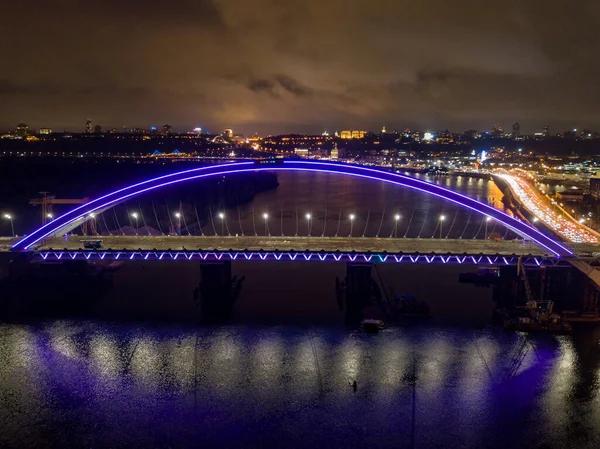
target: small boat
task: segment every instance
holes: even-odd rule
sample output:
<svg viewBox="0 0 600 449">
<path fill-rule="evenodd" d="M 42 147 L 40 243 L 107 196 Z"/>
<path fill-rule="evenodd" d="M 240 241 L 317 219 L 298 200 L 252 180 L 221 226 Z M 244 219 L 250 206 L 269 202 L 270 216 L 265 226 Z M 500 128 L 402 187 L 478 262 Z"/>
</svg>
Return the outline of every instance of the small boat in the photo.
<svg viewBox="0 0 600 449">
<path fill-rule="evenodd" d="M 376 333 L 383 329 L 384 327 L 384 323 L 382 320 L 376 319 L 364 319 L 361 323 L 361 327 L 364 332 L 369 333 Z"/>
<path fill-rule="evenodd" d="M 504 329 L 531 332 L 568 333 L 572 332 L 572 326 L 566 322 L 564 317 L 553 312 L 553 302 L 543 302 L 529 301 L 525 307 L 514 309 L 505 313 L 503 321 Z"/>
</svg>

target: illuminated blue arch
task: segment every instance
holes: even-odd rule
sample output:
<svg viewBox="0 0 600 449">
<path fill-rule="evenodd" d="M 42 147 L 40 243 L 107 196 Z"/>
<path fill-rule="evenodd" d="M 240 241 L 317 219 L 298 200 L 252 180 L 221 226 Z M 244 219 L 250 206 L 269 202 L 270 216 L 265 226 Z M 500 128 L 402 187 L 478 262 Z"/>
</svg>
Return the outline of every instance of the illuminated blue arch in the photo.
<svg viewBox="0 0 600 449">
<path fill-rule="evenodd" d="M 63 235 L 88 220 L 91 214 L 98 214 L 132 197 L 167 186 L 187 181 L 239 173 L 262 171 L 307 171 L 349 175 L 403 186 L 448 200 L 501 223 L 521 236 L 533 241 L 556 256 L 567 256 L 573 253 L 559 243 L 527 224 L 516 219 L 493 207 L 443 187 L 409 176 L 395 173 L 381 169 L 340 163 L 286 160 L 282 161 L 234 162 L 186 170 L 154 178 L 116 190 L 73 209 L 29 234 L 13 246 L 13 250 L 27 250 L 46 238 Z"/>
</svg>

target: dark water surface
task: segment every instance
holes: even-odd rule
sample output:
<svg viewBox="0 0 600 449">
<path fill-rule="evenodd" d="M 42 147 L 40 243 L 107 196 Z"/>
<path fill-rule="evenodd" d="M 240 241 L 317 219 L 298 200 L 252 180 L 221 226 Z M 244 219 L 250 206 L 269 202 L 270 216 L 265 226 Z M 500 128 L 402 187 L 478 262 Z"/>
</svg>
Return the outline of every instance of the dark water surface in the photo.
<svg viewBox="0 0 600 449">
<path fill-rule="evenodd" d="M 419 447 L 597 447 L 600 443 L 600 361 L 598 332 L 577 337 L 532 338 L 491 328 L 477 330 L 433 325 L 390 328 L 375 336 L 329 327 L 277 326 L 267 327 L 233 326 L 194 329 L 180 326 L 126 325 L 92 321 L 55 321 L 32 325 L 0 325 L 0 447 L 390 447 Z M 349 384 L 357 379 L 356 394 Z"/>
</svg>

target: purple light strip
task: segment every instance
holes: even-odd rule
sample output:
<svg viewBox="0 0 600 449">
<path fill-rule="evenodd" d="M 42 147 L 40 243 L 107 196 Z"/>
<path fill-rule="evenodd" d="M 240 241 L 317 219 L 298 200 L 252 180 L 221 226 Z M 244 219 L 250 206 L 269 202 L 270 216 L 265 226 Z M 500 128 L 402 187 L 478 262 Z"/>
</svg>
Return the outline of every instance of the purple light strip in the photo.
<svg viewBox="0 0 600 449">
<path fill-rule="evenodd" d="M 481 214 L 495 218 L 504 225 L 516 232 L 524 235 L 558 256 L 573 254 L 569 250 L 532 227 L 520 222 L 500 211 L 463 195 L 437 185 L 395 173 L 376 170 L 360 166 L 346 165 L 338 165 L 327 163 L 295 162 L 286 162 L 290 164 L 312 164 L 311 168 L 300 168 L 277 166 L 255 166 L 251 169 L 245 168 L 246 164 L 254 164 L 251 162 L 212 166 L 180 172 L 151 179 L 111 193 L 76 208 L 35 231 L 14 245 L 12 249 L 16 249 L 25 242 L 29 242 L 23 249 L 28 249 L 39 241 L 96 211 L 108 208 L 133 196 L 137 195 L 169 185 L 194 179 L 238 173 L 260 171 L 309 171 L 348 175 L 386 182 L 410 188 L 448 200 Z M 159 180 L 187 174 L 195 171 L 212 169 L 219 170 L 226 167 L 228 170 L 199 174 L 189 177 L 173 180 L 149 187 L 137 190 L 101 204 L 73 218 L 67 217 L 82 208 L 87 208 L 101 200 L 127 190 Z M 453 198 L 455 196 L 484 209 L 480 210 L 475 207 Z M 50 223 L 54 226 L 49 231 L 38 237 Z M 377 173 L 380 177 L 361 174 L 361 171 Z M 424 187 L 407 184 L 401 180 L 421 185 Z M 533 235 L 548 242 L 544 243 L 537 239 Z M 314 168 L 325 165 L 326 169 Z M 495 216 L 500 214 L 504 219 Z M 550 246 L 559 247 L 555 250 Z M 401 179 L 386 179 L 388 177 Z M 483 210 L 489 210 L 489 214 Z M 360 173 L 347 171 L 352 170 Z M 520 226 L 526 230 L 519 229 Z M 446 194 L 436 192 L 436 190 Z"/>
<path fill-rule="evenodd" d="M 91 251 L 81 250 L 71 251 L 67 250 L 57 251 L 51 250 L 34 253 L 44 260 L 60 260 L 64 258 L 72 260 L 105 260 L 163 260 L 165 256 L 170 260 L 174 261 L 178 260 L 189 261 L 195 260 L 196 256 L 199 260 L 237 260 L 240 255 L 244 256 L 243 260 L 256 261 L 276 261 L 287 260 L 294 261 L 301 254 L 304 261 L 338 262 L 353 262 L 360 258 L 367 262 L 373 261 L 373 257 L 378 258 L 377 263 L 419 263 L 432 264 L 436 263 L 449 264 L 502 265 L 516 265 L 521 256 L 517 255 L 506 256 L 502 255 L 466 256 L 447 254 L 406 254 L 398 255 L 363 253 L 359 253 L 287 252 L 262 251 L 249 253 L 241 251 L 171 251 L 158 253 L 153 251 Z M 531 266 L 554 265 L 559 263 L 560 259 L 532 256 L 523 256 L 524 263 Z"/>
<path fill-rule="evenodd" d="M 424 181 L 417 178 L 391 172 L 384 171 L 380 169 L 376 169 L 348 164 L 342 165 L 327 163 L 318 163 L 322 165 L 336 167 L 343 167 L 360 168 L 360 171 L 371 172 L 383 177 L 391 175 L 396 178 L 399 178 L 412 183 L 420 184 L 424 187 L 422 188 L 405 184 L 399 181 L 394 181 L 381 178 L 375 178 L 358 174 L 356 176 L 369 178 L 404 186 L 451 201 L 468 208 L 487 217 L 492 215 L 491 218 L 495 215 L 500 215 L 504 216 L 506 220 L 515 221 L 525 228 L 530 232 L 541 235 L 544 238 L 549 240 L 563 250 L 568 254 L 573 254 L 570 250 L 542 233 L 535 228 L 525 223 L 519 222 L 504 212 L 500 210 L 462 194 L 443 187 L 436 184 Z M 468 202 L 476 202 L 482 209 L 480 210 L 433 191 L 431 190 L 440 190 L 452 196 L 457 196 Z M 501 219 L 497 219 L 503 224 L 519 234 L 522 233 L 529 237 L 545 248 L 555 252 L 550 248 L 540 242 L 531 235 L 512 227 L 509 223 Z M 314 162 L 298 161 L 292 161 L 297 165 L 314 164 Z M 343 173 L 351 174 L 352 173 L 342 172 Z M 489 215 L 485 211 L 489 211 Z M 287 160 L 286 163 L 291 163 Z M 560 254 L 554 253 L 558 256 Z"/>
</svg>

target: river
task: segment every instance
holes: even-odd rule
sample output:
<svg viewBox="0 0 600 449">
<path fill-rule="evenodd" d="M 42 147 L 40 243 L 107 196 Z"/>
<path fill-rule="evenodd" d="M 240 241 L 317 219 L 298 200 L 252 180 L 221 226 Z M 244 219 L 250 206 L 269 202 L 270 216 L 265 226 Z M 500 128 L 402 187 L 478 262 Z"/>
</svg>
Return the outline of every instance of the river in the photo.
<svg viewBox="0 0 600 449">
<path fill-rule="evenodd" d="M 236 306 L 236 318 L 229 326 L 201 327 L 191 294 L 199 279 L 199 266 L 182 261 L 170 264 L 137 262 L 123 265 L 115 276 L 113 288 L 81 318 L 50 317 L 0 324 L 0 447 L 346 447 L 431 448 L 600 447 L 600 330 L 579 330 L 572 336 L 533 336 L 503 330 L 490 323 L 492 309 L 491 290 L 458 283 L 458 272 L 474 270 L 473 266 L 379 265 L 377 279 L 386 289 L 428 300 L 434 317 L 430 321 L 406 323 L 369 336 L 345 327 L 334 296 L 334 278 L 344 275 L 345 266 L 333 263 L 273 262 L 234 262 L 232 271 L 247 278 Z M 337 231 L 336 216 L 356 213 L 355 230 L 369 234 L 393 232 L 393 222 L 380 219 L 384 207 L 389 214 L 414 215 L 408 233 L 431 237 L 438 228 L 433 218 L 443 214 L 456 220 L 448 232 L 481 234 L 481 222 L 469 223 L 469 215 L 438 199 L 384 184 L 348 178 L 334 183 L 332 175 L 281 174 L 279 188 L 256 196 L 253 203 L 226 211 L 231 234 L 240 224 L 253 232 L 252 215 L 269 211 L 269 233 L 296 233 L 296 213 L 328 216 L 327 234 Z M 498 202 L 502 195 L 492 182 L 469 178 L 442 178 L 438 181 L 483 201 Z M 316 220 L 310 233 L 322 232 L 326 220 Z M 350 233 L 348 221 L 341 220 L 339 234 Z M 299 233 L 308 232 L 306 221 L 298 221 Z M 359 385 L 355 393 L 350 385 L 355 379 Z"/>
</svg>

